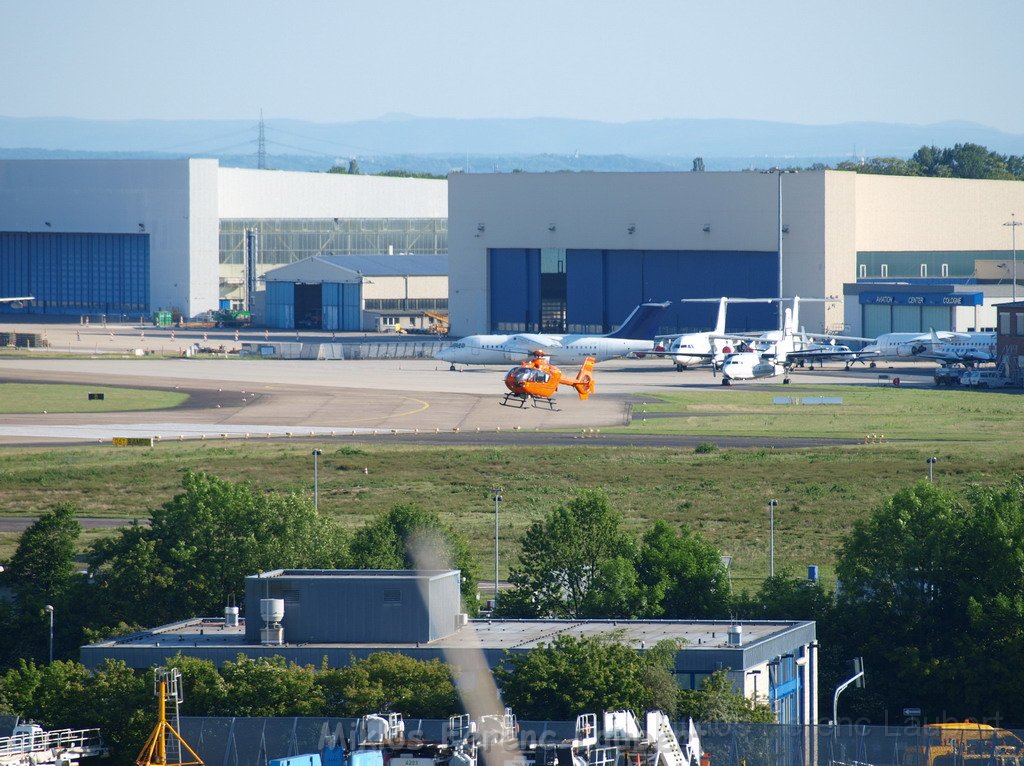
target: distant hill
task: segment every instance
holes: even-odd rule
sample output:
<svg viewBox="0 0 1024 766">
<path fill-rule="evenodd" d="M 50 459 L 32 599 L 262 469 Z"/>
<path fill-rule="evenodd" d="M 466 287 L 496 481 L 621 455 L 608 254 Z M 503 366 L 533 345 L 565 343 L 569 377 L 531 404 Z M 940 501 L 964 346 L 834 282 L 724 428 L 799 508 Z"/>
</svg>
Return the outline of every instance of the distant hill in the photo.
<svg viewBox="0 0 1024 766">
<path fill-rule="evenodd" d="M 951 122 L 928 125 L 859 123 L 819 126 L 744 120 L 662 120 L 619 123 L 558 119 L 442 119 L 392 115 L 381 119 L 331 124 L 269 118 L 264 124 L 269 168 L 321 171 L 355 157 L 364 173 L 397 168 L 442 174 L 458 168 L 467 172 L 581 170 L 690 170 L 693 157 L 702 156 L 707 170 L 729 170 L 787 165 L 799 166 L 876 156 L 908 157 L 922 145 L 948 146 L 971 141 L 1003 154 L 1024 154 L 1024 137 L 969 122 Z M 139 120 L 105 121 L 62 118 L 0 118 L 0 158 L 213 157 L 230 166 L 256 166 L 258 123 L 254 120 L 210 121 L 191 120 L 169 121 Z"/>
</svg>

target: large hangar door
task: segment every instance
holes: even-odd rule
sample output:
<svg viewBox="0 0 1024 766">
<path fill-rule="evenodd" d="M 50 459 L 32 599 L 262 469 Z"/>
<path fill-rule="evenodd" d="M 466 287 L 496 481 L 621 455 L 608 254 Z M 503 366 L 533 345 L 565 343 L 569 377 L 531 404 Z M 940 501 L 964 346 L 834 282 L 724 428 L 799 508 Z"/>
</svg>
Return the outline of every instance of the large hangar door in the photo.
<svg viewBox="0 0 1024 766">
<path fill-rule="evenodd" d="M 892 318 L 893 332 L 922 332 L 921 319 L 921 310 L 919 306 L 915 305 L 894 305 L 892 308 Z"/>
<path fill-rule="evenodd" d="M 862 306 L 863 313 L 862 318 L 863 336 L 871 338 L 876 338 L 881 335 L 892 331 L 892 326 L 891 309 L 889 305 L 878 305 L 866 304 Z"/>
<path fill-rule="evenodd" d="M 948 331 L 953 329 L 953 308 L 946 306 L 930 306 L 926 305 L 922 307 L 922 321 L 923 331 L 927 332 L 932 329 L 939 331 Z"/>
<path fill-rule="evenodd" d="M 322 288 L 321 284 L 294 283 L 295 328 L 314 329 L 323 329 L 323 311 Z"/>
<path fill-rule="evenodd" d="M 541 255 L 539 249 L 509 249 L 500 248 L 489 250 L 489 272 L 490 330 L 494 332 L 537 332 L 540 327 L 540 309 Z"/>
<path fill-rule="evenodd" d="M 294 329 L 294 293 L 293 284 L 289 282 L 277 282 L 267 281 L 266 286 L 266 295 L 265 299 L 266 311 L 266 320 L 269 327 L 280 329 Z"/>
</svg>

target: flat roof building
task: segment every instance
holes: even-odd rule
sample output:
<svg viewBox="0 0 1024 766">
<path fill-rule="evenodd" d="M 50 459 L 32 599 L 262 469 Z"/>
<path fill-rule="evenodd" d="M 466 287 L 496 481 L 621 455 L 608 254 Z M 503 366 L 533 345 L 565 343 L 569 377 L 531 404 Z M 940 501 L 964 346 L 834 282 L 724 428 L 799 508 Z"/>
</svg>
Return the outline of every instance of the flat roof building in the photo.
<svg viewBox="0 0 1024 766">
<path fill-rule="evenodd" d="M 801 321 L 810 330 L 873 336 L 887 332 L 995 327 L 995 304 L 1010 297 L 1011 234 L 1004 225 L 1014 211 L 1024 210 L 1024 185 L 1017 181 L 882 176 L 835 171 L 791 173 L 727 172 L 454 174 L 449 178 L 450 302 L 453 335 L 492 332 L 608 332 L 642 301 L 673 301 L 660 330 L 665 333 L 707 329 L 714 325 L 714 305 L 680 303 L 680 298 L 793 296 L 831 298 L 834 302 L 801 306 Z M 930 310 L 884 310 L 884 304 L 844 301 L 845 286 L 870 283 L 937 286 L 949 292 L 982 293 L 981 303 L 938 304 Z M 736 305 L 729 308 L 729 331 L 777 327 L 775 309 L 760 305 Z"/>
<path fill-rule="evenodd" d="M 598 620 L 467 620 L 460 610 L 458 571 L 278 570 L 246 578 L 246 617 L 235 627 L 222 618 L 195 618 L 82 647 L 81 660 L 88 667 L 96 667 L 106 659 L 122 660 L 134 668 L 148 668 L 180 653 L 209 660 L 218 665 L 241 654 L 253 658 L 279 656 L 300 664 L 342 666 L 376 652 L 398 652 L 417 659 L 438 659 L 460 668 L 461 683 L 475 684 L 477 675 L 490 672 L 510 654 L 523 653 L 564 635 L 577 637 L 612 636 L 641 652 L 661 640 L 674 640 L 681 647 L 676 656 L 675 677 L 683 688 L 699 688 L 705 677 L 726 668 L 736 688 L 748 697 L 772 704 L 781 723 L 810 722 L 817 706 L 817 645 L 813 621 Z M 262 643 L 266 622 L 260 612 L 261 600 L 282 600 L 280 644 Z"/>
<path fill-rule="evenodd" d="M 188 317 L 219 308 L 251 308 L 266 270 L 317 255 L 404 253 L 439 256 L 447 252 L 447 184 L 444 180 L 225 168 L 209 158 L 174 160 L 0 160 L 0 295 L 33 295 L 36 299 L 20 312 L 77 316 L 82 314 L 137 317 L 159 309 L 176 309 Z"/>
</svg>

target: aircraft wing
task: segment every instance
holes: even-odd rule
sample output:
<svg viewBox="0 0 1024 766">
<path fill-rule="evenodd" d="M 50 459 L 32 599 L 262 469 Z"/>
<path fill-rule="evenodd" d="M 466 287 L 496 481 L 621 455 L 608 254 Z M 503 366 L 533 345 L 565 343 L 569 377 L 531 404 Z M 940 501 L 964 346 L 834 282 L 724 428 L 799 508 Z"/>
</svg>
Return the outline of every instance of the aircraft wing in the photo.
<svg viewBox="0 0 1024 766">
<path fill-rule="evenodd" d="M 23 303 L 30 302 L 34 300 L 34 296 L 24 296 L 20 297 L 4 297 L 0 298 L 0 303 Z"/>
<path fill-rule="evenodd" d="M 557 336 L 524 333 L 511 336 L 501 345 L 503 349 L 511 353 L 521 353 L 528 356 L 533 350 L 554 351 L 562 347 L 561 338 Z"/>
</svg>

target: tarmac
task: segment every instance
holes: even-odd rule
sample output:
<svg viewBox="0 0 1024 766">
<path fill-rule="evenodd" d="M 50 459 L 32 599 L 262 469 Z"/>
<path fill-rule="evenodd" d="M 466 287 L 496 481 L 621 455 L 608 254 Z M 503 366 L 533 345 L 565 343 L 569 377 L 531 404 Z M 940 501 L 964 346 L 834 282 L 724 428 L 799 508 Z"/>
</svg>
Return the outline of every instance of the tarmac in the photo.
<svg viewBox="0 0 1024 766">
<path fill-rule="evenodd" d="M 618 360 L 601 363 L 596 368 L 596 394 L 581 402 L 569 388 L 559 395 L 555 410 L 528 406 L 522 409 L 498 406 L 505 390 L 502 381 L 506 367 L 480 367 L 451 372 L 447 363 L 433 360 L 280 360 L 225 358 L 103 358 L 92 350 L 104 340 L 113 347 L 101 351 L 131 351 L 140 339 L 157 345 L 171 342 L 170 329 L 68 325 L 19 325 L 18 332 L 45 333 L 52 347 L 23 356 L 0 357 L 0 382 L 53 382 L 182 390 L 191 396 L 181 408 L 142 412 L 5 414 L 0 422 L 0 445 L 110 442 L 114 436 L 154 437 L 161 440 L 402 437 L 410 442 L 555 443 L 589 437 L 613 443 L 600 429 L 628 424 L 635 406 L 664 392 L 695 388 L 717 390 L 725 399 L 735 392 L 754 389 L 785 393 L 791 389 L 776 379 L 721 385 L 721 377 L 704 368 L 677 372 L 666 359 Z M 905 386 L 932 386 L 932 364 L 917 364 L 891 369 L 870 369 L 861 365 L 846 372 L 840 362 L 819 371 L 796 370 L 792 382 L 879 385 L 898 375 Z M 186 347 L 194 336 L 205 345 L 237 347 L 234 331 L 172 331 Z M 654 443 L 667 437 L 614 437 L 614 443 Z M 330 333 L 301 334 L 305 342 L 330 342 Z M 832 443 L 828 440 L 783 440 L 786 446 Z M 240 340 L 263 340 L 264 331 L 239 332 Z M 738 446 L 762 445 L 766 440 L 735 440 Z M 272 338 L 294 340 L 295 332 L 270 334 Z M 671 443 L 701 442 L 682 436 Z M 338 342 L 363 336 L 340 336 Z M 564 371 L 575 375 L 575 366 Z"/>
</svg>

